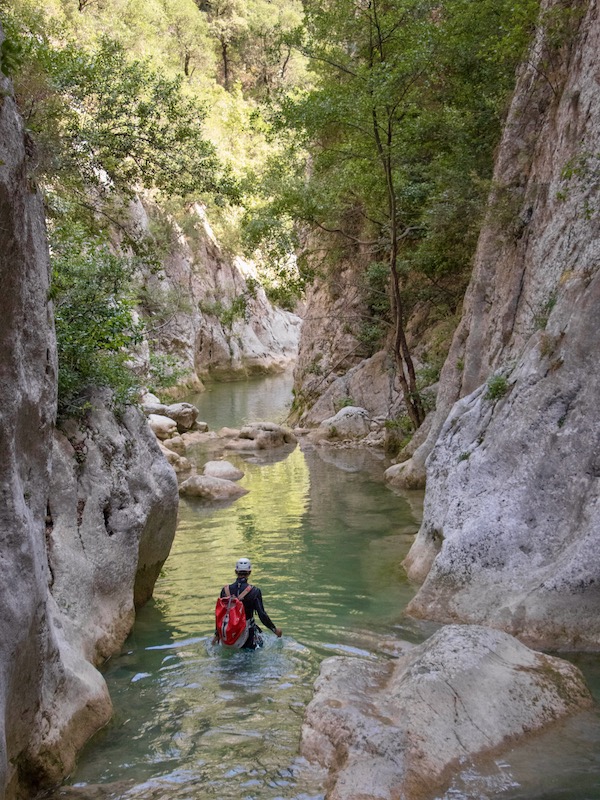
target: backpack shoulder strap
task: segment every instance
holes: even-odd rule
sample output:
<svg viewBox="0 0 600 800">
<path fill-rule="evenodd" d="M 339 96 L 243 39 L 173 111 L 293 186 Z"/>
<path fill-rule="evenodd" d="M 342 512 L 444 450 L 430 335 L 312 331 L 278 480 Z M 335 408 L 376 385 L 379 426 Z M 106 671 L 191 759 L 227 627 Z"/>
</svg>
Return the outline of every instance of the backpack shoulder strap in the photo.
<svg viewBox="0 0 600 800">
<path fill-rule="evenodd" d="M 248 584 L 247 586 L 238 596 L 239 599 L 242 600 L 247 596 L 254 587 L 252 585 Z"/>
<path fill-rule="evenodd" d="M 229 598 L 230 594 L 230 592 L 229 585 L 225 585 L 223 588 L 224 593 L 226 598 Z"/>
</svg>

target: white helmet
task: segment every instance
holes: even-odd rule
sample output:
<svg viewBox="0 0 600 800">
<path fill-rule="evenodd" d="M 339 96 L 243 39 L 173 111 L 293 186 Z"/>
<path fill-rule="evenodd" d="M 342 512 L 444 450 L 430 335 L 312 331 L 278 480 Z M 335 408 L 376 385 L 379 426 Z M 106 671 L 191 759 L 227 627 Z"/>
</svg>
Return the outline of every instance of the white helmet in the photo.
<svg viewBox="0 0 600 800">
<path fill-rule="evenodd" d="M 241 572 L 251 572 L 252 568 L 251 561 L 247 558 L 240 558 L 237 562 L 235 568 L 236 573 Z"/>
</svg>

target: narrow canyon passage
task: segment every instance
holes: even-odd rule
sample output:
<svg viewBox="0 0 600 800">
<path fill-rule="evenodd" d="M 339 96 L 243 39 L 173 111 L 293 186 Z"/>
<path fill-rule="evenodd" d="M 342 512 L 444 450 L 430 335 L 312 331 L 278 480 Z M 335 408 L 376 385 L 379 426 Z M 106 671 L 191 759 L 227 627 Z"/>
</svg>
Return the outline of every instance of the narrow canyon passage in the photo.
<svg viewBox="0 0 600 800">
<path fill-rule="evenodd" d="M 303 769 L 297 755 L 302 717 L 324 656 L 353 654 L 368 658 L 393 654 L 393 636 L 418 643 L 435 627 L 401 619 L 402 610 L 414 594 L 400 566 L 419 524 L 421 495 L 415 494 L 410 503 L 383 485 L 384 459 L 365 450 L 296 449 L 291 452 L 230 459 L 246 473 L 241 483 L 251 491 L 232 505 L 211 508 L 182 500 L 178 533 L 151 602 L 141 613 L 122 653 L 110 661 L 105 671 L 115 706 L 115 719 L 86 749 L 71 783 L 113 785 L 116 797 L 157 798 L 244 798 L 255 800 L 319 800 L 323 797 L 322 776 Z M 592 713 L 513 751 L 510 762 L 490 760 L 484 771 L 464 768 L 446 798 L 598 798 L 600 724 Z M 211 646 L 214 602 L 222 585 L 232 580 L 235 561 L 241 555 L 248 555 L 255 564 L 252 580 L 262 588 L 268 613 L 285 632 L 281 641 L 267 633 L 263 651 L 224 654 Z M 236 384 L 218 384 L 194 399 L 212 429 L 258 419 L 282 420 L 291 397 L 288 375 Z M 599 689 L 597 658 L 580 664 Z"/>
</svg>

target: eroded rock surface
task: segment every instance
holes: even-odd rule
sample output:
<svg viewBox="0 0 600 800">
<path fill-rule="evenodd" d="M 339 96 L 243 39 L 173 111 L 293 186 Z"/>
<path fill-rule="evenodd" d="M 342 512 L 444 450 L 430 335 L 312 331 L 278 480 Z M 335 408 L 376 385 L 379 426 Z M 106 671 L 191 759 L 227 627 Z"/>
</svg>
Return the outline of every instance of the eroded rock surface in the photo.
<svg viewBox="0 0 600 800">
<path fill-rule="evenodd" d="M 395 662 L 335 657 L 323 662 L 314 697 L 307 709 L 301 747 L 303 756 L 329 770 L 327 800 L 361 800 L 365 798 L 418 800 L 443 786 L 460 759 L 495 750 L 592 704 L 592 700 L 579 671 L 567 662 L 532 651 L 507 634 L 478 626 L 448 626 Z"/>
<path fill-rule="evenodd" d="M 443 371 L 433 436 L 440 435 L 427 463 L 427 490 L 423 525 L 406 562 L 412 577 L 427 580 L 410 607 L 412 613 L 445 621 L 486 622 L 543 646 L 597 649 L 600 644 L 600 424 L 596 408 L 600 387 L 598 307 L 600 302 L 600 216 L 585 210 L 597 207 L 599 182 L 582 178 L 597 173 L 600 148 L 600 85 L 595 77 L 600 46 L 600 21 L 597 5 L 584 2 L 581 23 L 570 47 L 554 53 L 552 74 L 542 78 L 538 67 L 548 55 L 548 44 L 540 33 L 530 60 L 519 81 L 499 155 L 496 176 L 499 196 L 492 197 L 488 220 L 480 240 L 474 273 L 465 302 L 465 312 Z M 501 200 L 510 197 L 515 207 L 511 227 L 499 226 L 493 215 Z M 432 438 L 412 459 L 418 462 L 432 447 Z M 569 166 L 578 163 L 584 171 L 567 178 Z"/>
<path fill-rule="evenodd" d="M 0 74 L 0 140 L 2 147 L 0 166 L 0 379 L 0 421 L 2 502 L 0 506 L 0 562 L 2 566 L 0 630 L 0 796 L 6 800 L 31 797 L 39 784 L 60 780 L 72 767 L 76 752 L 96 729 L 107 722 L 112 710 L 103 678 L 65 639 L 59 612 L 47 586 L 52 579 L 46 555 L 45 522 L 50 485 L 53 424 L 56 410 L 56 352 L 49 293 L 49 261 L 42 200 L 28 182 L 28 155 L 33 154 L 33 145 L 25 132 L 12 95 L 10 82 Z M 0 45 L 4 37 L 0 26 Z"/>
<path fill-rule="evenodd" d="M 162 227 L 170 230 L 170 247 L 158 270 L 154 269 L 140 276 L 149 309 L 160 308 L 165 315 L 165 322 L 157 327 L 152 336 L 152 350 L 172 358 L 186 374 L 182 380 L 190 388 L 203 389 L 202 380 L 208 376 L 227 378 L 283 371 L 296 360 L 301 321 L 297 315 L 273 306 L 258 281 L 255 265 L 240 258 L 232 259 L 219 247 L 202 207 L 194 204 L 189 210 L 185 232 L 172 220 L 167 219 L 151 202 L 136 201 L 130 209 L 131 224 L 137 233 L 152 238 L 152 217 L 157 217 Z"/>
<path fill-rule="evenodd" d="M 126 409 L 120 423 L 105 406 L 95 400 L 93 411 L 83 425 L 73 422 L 66 423 L 55 435 L 47 536 L 53 595 L 65 616 L 71 639 L 92 663 L 97 663 L 117 651 L 133 624 L 135 608 L 148 600 L 161 567 L 168 555 L 175 531 L 178 499 L 176 480 L 142 414 L 135 408 Z"/>
</svg>

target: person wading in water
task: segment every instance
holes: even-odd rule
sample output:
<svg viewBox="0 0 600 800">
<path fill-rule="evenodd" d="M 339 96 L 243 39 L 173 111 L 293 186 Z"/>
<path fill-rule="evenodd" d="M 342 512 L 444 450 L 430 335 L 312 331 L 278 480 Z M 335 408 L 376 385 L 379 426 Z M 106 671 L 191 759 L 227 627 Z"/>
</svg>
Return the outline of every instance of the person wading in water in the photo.
<svg viewBox="0 0 600 800">
<path fill-rule="evenodd" d="M 253 585 L 248 592 L 248 581 L 252 568 L 249 558 L 240 558 L 235 565 L 236 578 L 235 582 L 226 586 L 221 590 L 220 597 L 224 598 L 230 596 L 239 597 L 243 604 L 248 626 L 248 637 L 242 647 L 244 649 L 255 649 L 263 645 L 261 630 L 254 621 L 255 611 L 261 622 L 279 638 L 282 636 L 282 630 L 275 626 L 264 608 L 261 589 Z M 213 641 L 215 645 L 219 640 L 219 633 L 217 629 Z"/>
</svg>

